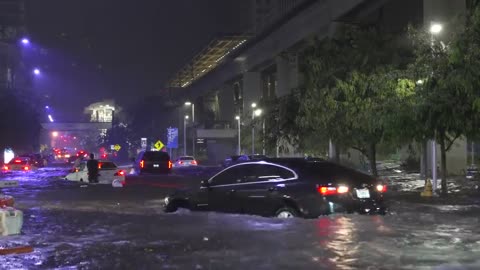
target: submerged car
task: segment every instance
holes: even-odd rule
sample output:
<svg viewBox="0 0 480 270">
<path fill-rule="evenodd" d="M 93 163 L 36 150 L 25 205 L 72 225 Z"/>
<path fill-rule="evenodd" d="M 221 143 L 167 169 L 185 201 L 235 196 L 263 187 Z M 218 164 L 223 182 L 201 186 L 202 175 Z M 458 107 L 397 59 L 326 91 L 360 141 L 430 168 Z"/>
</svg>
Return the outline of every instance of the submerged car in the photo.
<svg viewBox="0 0 480 270">
<path fill-rule="evenodd" d="M 38 168 L 35 164 L 35 162 L 31 159 L 27 157 L 18 157 L 13 159 L 8 163 L 4 165 L 3 170 L 4 172 L 17 171 L 26 171 L 26 172 L 38 169 Z"/>
<path fill-rule="evenodd" d="M 173 212 L 180 208 L 186 208 L 192 210 L 216 211 L 220 212 L 254 214 L 264 216 L 275 216 L 281 218 L 297 217 L 312 218 L 337 212 L 350 212 L 386 214 L 387 208 L 384 201 L 384 194 L 387 189 L 386 185 L 372 176 L 331 162 L 296 158 L 272 158 L 261 161 L 247 162 L 234 165 L 223 170 L 208 180 L 203 182 L 198 190 L 188 190 L 178 191 L 165 198 L 164 211 Z"/>
<path fill-rule="evenodd" d="M 148 173 L 152 174 L 154 173 L 165 174 L 169 174 L 173 166 L 168 153 L 160 151 L 141 151 L 138 156 L 134 164 L 134 168 L 136 172 L 140 175 L 141 174 Z"/>
<path fill-rule="evenodd" d="M 190 156 L 181 156 L 177 158 L 173 164 L 173 167 L 185 167 L 194 166 L 198 166 L 198 164 L 194 157 Z"/>
<path fill-rule="evenodd" d="M 467 168 L 466 173 L 466 179 L 471 180 L 480 180 L 480 172 L 479 168 L 475 166 L 470 166 L 472 167 Z"/>
<path fill-rule="evenodd" d="M 101 184 L 112 184 L 115 179 L 121 182 L 125 182 L 125 171 L 118 168 L 118 167 L 114 162 L 108 161 L 99 161 L 99 171 L 98 182 Z M 84 182 L 88 182 L 88 170 L 86 164 L 88 163 L 85 161 L 80 163 L 79 167 L 73 169 L 65 178 L 65 180 L 74 181 Z"/>
</svg>

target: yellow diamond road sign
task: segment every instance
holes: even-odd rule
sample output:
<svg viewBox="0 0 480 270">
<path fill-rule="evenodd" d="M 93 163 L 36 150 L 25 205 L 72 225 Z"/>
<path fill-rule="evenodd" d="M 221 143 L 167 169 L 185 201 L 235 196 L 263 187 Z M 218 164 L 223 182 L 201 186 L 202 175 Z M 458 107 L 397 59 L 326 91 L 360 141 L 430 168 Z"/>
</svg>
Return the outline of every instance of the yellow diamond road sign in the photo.
<svg viewBox="0 0 480 270">
<path fill-rule="evenodd" d="M 157 150 L 161 150 L 165 145 L 159 140 L 154 144 L 154 146 Z"/>
<path fill-rule="evenodd" d="M 117 143 L 114 147 L 115 152 L 116 151 L 119 151 L 121 148 L 122 147 L 118 144 Z"/>
</svg>

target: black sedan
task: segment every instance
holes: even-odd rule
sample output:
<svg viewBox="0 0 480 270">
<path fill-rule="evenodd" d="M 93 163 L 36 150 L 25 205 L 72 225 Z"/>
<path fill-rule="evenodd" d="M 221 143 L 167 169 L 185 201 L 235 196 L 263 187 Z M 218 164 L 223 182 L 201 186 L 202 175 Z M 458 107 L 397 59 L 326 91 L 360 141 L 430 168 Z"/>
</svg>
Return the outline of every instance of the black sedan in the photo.
<svg viewBox="0 0 480 270">
<path fill-rule="evenodd" d="M 173 212 L 180 208 L 186 208 L 192 210 L 197 210 L 252 214 L 266 216 L 274 216 L 282 218 L 297 217 L 313 218 L 323 215 L 338 212 L 352 212 L 385 214 L 384 194 L 387 188 L 385 184 L 373 177 L 352 169 L 331 162 L 298 158 L 270 158 L 263 161 L 241 163 L 222 170 L 207 181 L 203 181 L 198 191 L 178 191 L 165 198 L 165 212 Z"/>
</svg>

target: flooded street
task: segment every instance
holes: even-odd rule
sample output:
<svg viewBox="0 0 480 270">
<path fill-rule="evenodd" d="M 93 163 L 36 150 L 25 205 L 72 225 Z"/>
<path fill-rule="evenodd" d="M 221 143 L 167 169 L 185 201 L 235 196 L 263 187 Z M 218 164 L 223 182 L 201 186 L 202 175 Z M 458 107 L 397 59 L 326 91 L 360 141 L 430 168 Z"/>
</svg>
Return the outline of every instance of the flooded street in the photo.
<svg viewBox="0 0 480 270">
<path fill-rule="evenodd" d="M 30 245 L 35 249 L 32 253 L 0 256 L 1 269 L 249 269 L 478 269 L 480 265 L 478 255 L 480 251 L 479 205 L 443 205 L 396 201 L 391 202 L 391 213 L 386 216 L 345 215 L 337 214 L 312 220 L 267 218 L 252 216 L 182 211 L 172 214 L 164 214 L 162 208 L 163 198 L 177 185 L 189 186 L 195 184 L 194 177 L 165 177 L 157 180 L 157 187 L 140 185 L 114 189 L 110 186 L 85 186 L 75 183 L 69 183 L 59 178 L 65 173 L 63 169 L 47 168 L 29 175 L 5 175 L 2 179 L 14 179 L 19 181 L 19 187 L 4 189 L 4 193 L 15 197 L 16 207 L 24 211 L 24 223 L 22 235 L 0 238 L 0 246 L 7 247 Z"/>
</svg>

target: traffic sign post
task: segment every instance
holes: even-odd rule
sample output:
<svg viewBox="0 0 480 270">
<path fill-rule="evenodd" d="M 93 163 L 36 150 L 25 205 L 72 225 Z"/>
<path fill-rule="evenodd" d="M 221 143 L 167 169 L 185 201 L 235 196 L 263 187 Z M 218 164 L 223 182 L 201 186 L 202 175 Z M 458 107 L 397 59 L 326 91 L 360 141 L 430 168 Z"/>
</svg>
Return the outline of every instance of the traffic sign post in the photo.
<svg viewBox="0 0 480 270">
<path fill-rule="evenodd" d="M 159 139 L 154 145 L 155 149 L 159 151 L 165 146 Z"/>
<path fill-rule="evenodd" d="M 116 152 L 117 150 L 117 152 L 121 150 L 121 146 L 119 144 L 115 144 L 117 145 L 113 145 L 115 146 L 113 147 Z"/>
</svg>

